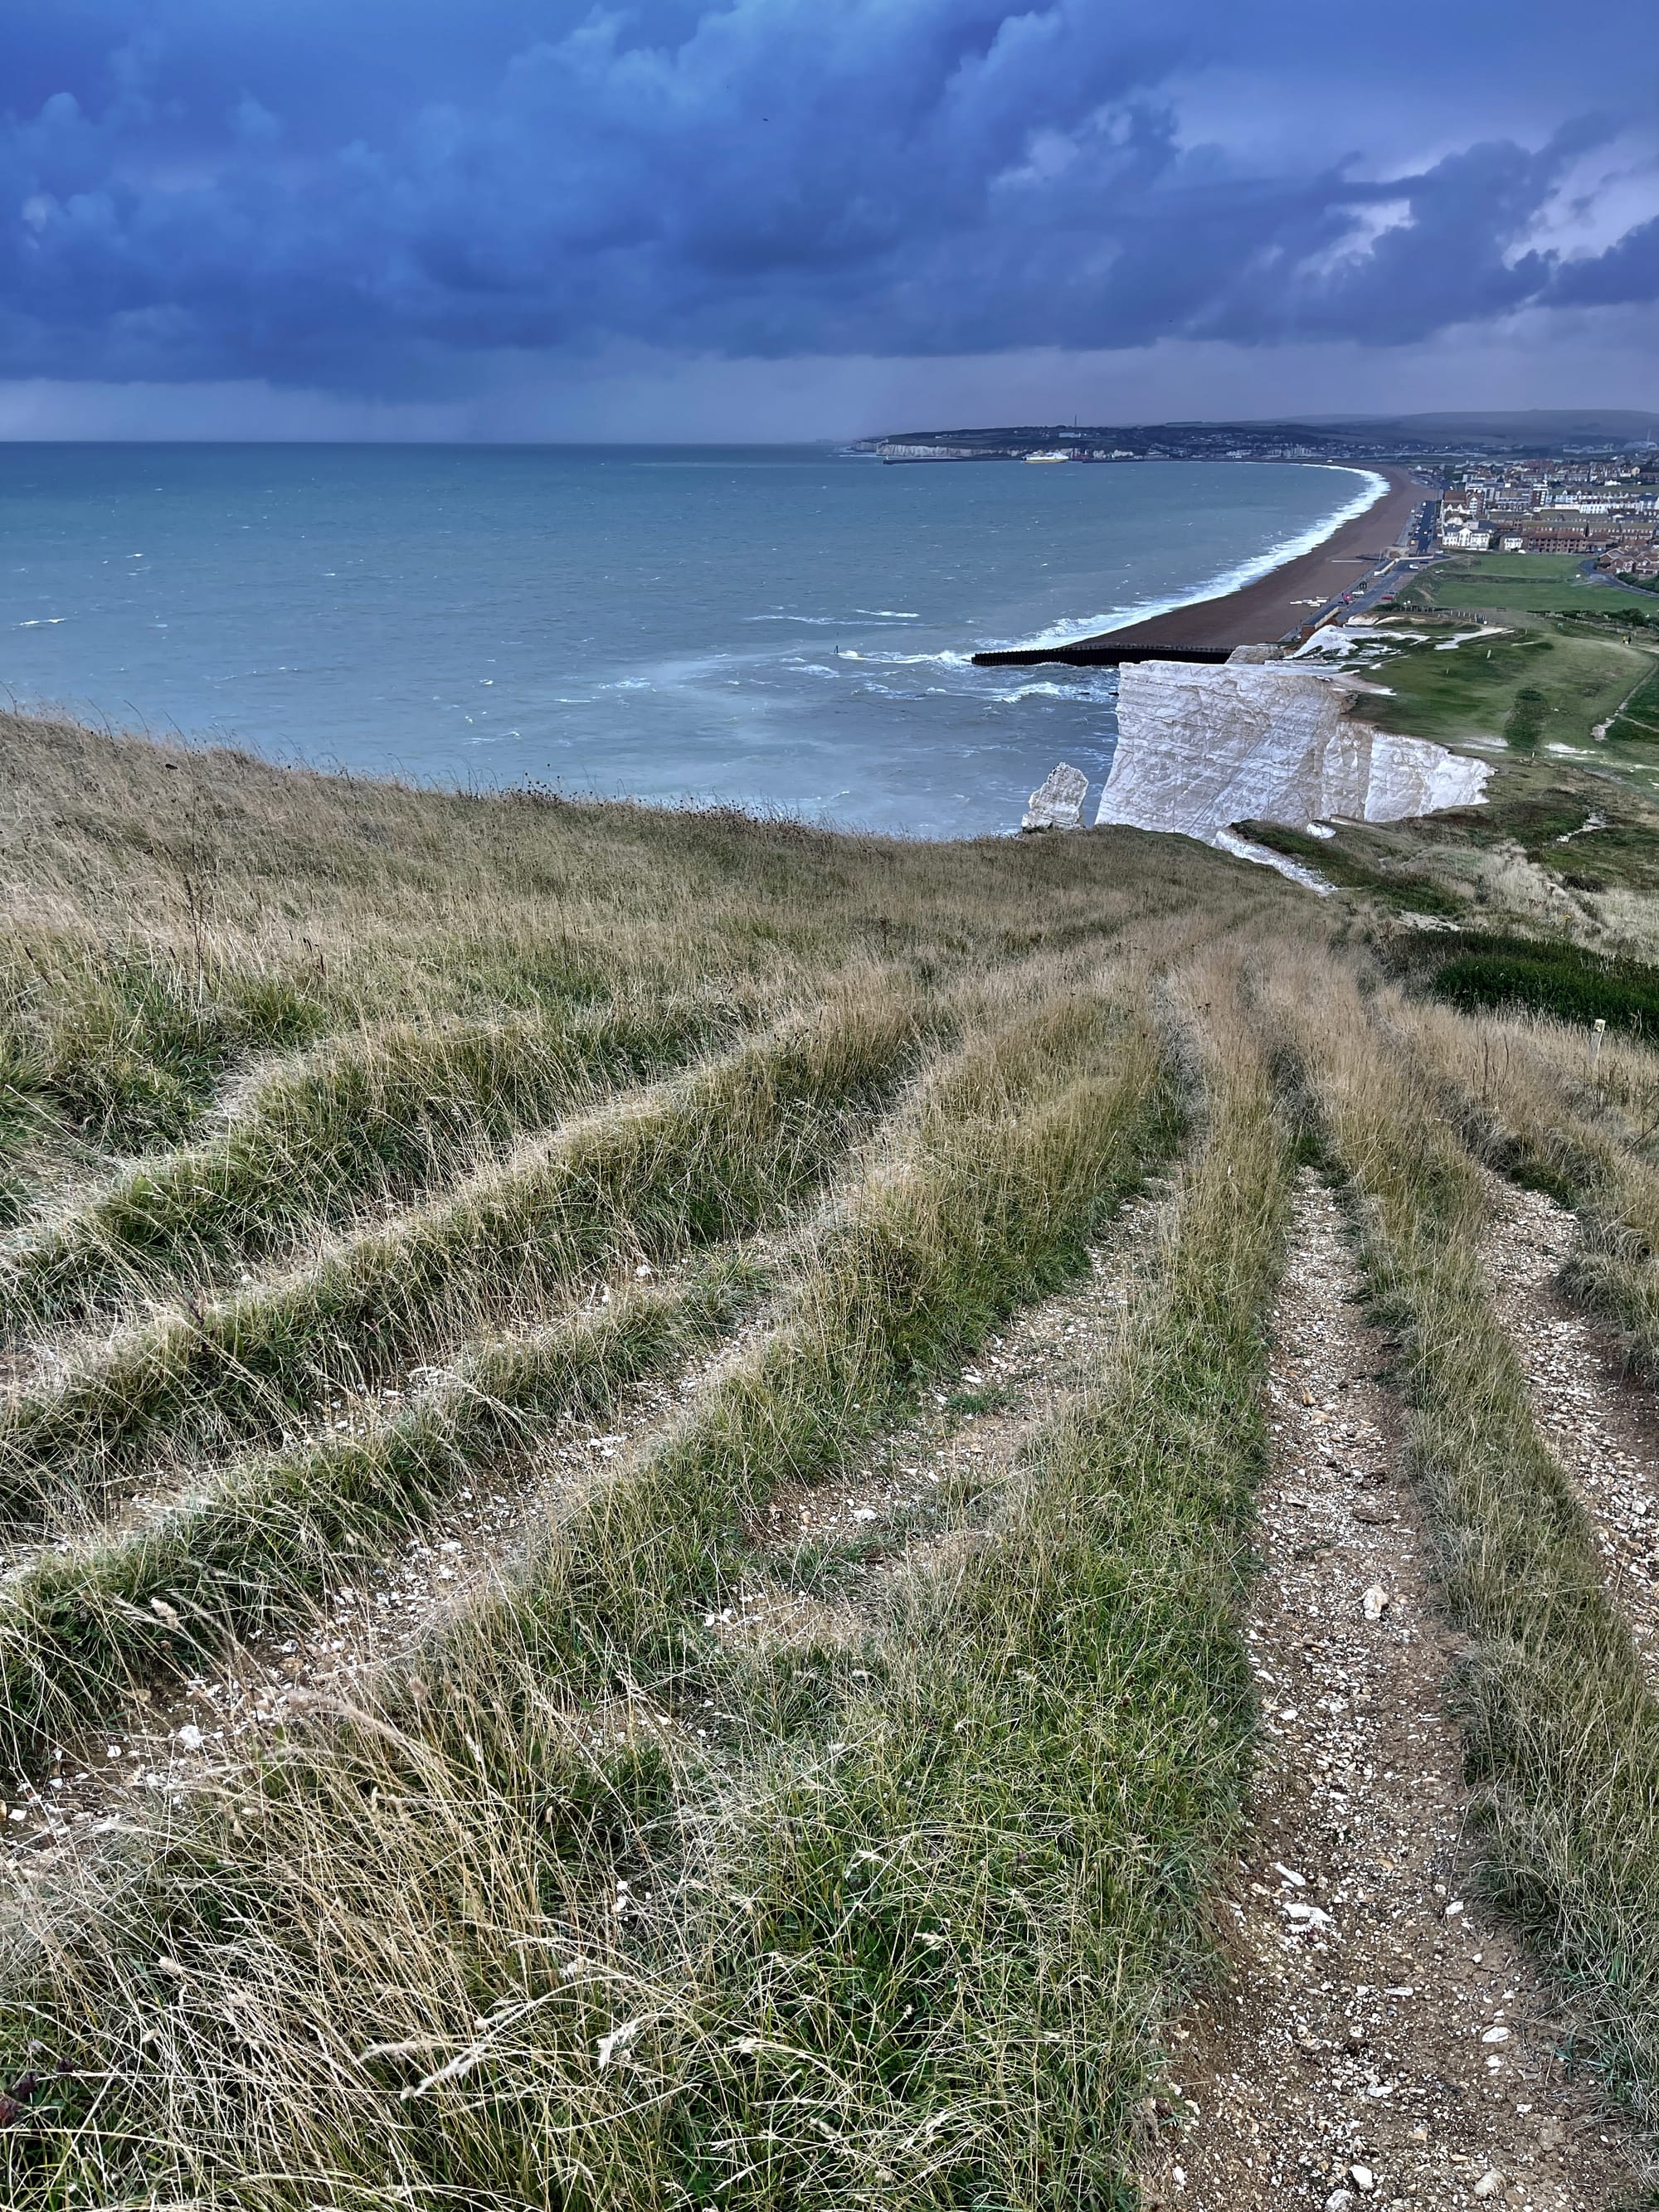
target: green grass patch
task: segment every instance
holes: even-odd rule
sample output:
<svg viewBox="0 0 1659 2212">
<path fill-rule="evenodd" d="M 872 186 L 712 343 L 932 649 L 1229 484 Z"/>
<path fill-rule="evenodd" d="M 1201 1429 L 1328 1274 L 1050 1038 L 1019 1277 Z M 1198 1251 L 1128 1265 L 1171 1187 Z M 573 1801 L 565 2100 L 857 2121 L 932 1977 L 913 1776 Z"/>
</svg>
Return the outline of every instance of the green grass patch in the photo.
<svg viewBox="0 0 1659 2212">
<path fill-rule="evenodd" d="M 301 1243 L 374 1206 L 403 1202 L 458 1180 L 510 1141 L 577 1105 L 592 1106 L 611 1089 L 658 1075 L 708 1042 L 720 1025 L 712 1008 L 665 1006 L 658 1009 L 556 1012 L 535 1022 L 388 1031 L 343 1042 L 270 1077 L 214 1140 L 130 1170 L 94 1200 L 0 1264 L 0 1309 L 14 1329 L 84 1319 L 101 1302 L 214 1287 L 234 1267 L 282 1258 Z"/>
<path fill-rule="evenodd" d="M 1518 1007 L 1559 1020 L 1584 1024 L 1602 1019 L 1612 1028 L 1659 1038 L 1659 968 L 1631 958 L 1593 953 L 1563 941 L 1460 932 L 1449 957 L 1437 960 L 1428 972 L 1428 988 L 1443 1002 L 1467 1011 Z M 1419 949 L 1425 960 L 1445 947 L 1446 939 Z"/>
<path fill-rule="evenodd" d="M 1529 616 L 1492 636 L 1473 636 L 1453 647 L 1407 643 L 1389 655 L 1375 672 L 1389 696 L 1362 702 L 1362 710 L 1390 731 L 1453 744 L 1502 738 L 1524 752 L 1556 744 L 1589 748 L 1594 730 L 1616 714 L 1623 701 L 1654 669 L 1653 654 L 1590 626 L 1546 621 Z"/>
<path fill-rule="evenodd" d="M 122 1152 L 179 1139 L 199 1118 L 234 1059 L 252 1050 L 290 1050 L 313 1039 L 331 1021 L 329 995 L 313 981 L 299 981 L 276 972 L 216 960 L 195 966 L 152 947 L 91 948 L 52 938 L 19 942 L 0 968 L 0 1030 L 9 1043 L 0 1080 L 18 1101 L 32 1101 L 88 1143 Z"/>
<path fill-rule="evenodd" d="M 1583 575 L 1577 556 L 1492 554 L 1455 556 L 1424 571 L 1397 595 L 1401 607 L 1461 611 L 1464 610 L 1546 613 L 1587 612 L 1600 617 L 1626 611 L 1631 621 L 1644 621 L 1653 603 L 1646 595 Z"/>
<path fill-rule="evenodd" d="M 1463 914 L 1467 902 L 1423 876 L 1375 866 L 1348 848 L 1340 832 L 1328 840 L 1270 822 L 1249 821 L 1238 824 L 1241 833 L 1255 842 L 1305 864 L 1339 888 L 1374 900 L 1391 908 L 1452 916 Z"/>
<path fill-rule="evenodd" d="M 1659 740 L 1659 668 L 1654 669 L 1626 700 L 1608 726 L 1607 736 L 1609 742 L 1651 744 Z"/>
</svg>

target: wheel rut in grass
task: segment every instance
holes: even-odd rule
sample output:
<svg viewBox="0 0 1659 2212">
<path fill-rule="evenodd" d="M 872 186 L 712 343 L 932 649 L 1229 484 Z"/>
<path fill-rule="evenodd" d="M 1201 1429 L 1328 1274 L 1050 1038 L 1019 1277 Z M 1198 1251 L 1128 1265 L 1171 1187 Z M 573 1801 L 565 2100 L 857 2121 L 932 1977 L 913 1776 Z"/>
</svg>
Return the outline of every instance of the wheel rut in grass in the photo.
<svg viewBox="0 0 1659 2212">
<path fill-rule="evenodd" d="M 1035 1437 L 1104 1370 L 1108 1349 L 1170 1216 L 1172 1185 L 1155 1175 L 1089 1250 L 1089 1271 L 1061 1291 L 1015 1313 L 954 1376 L 936 1377 L 923 1389 L 914 1420 L 880 1439 L 863 1461 L 828 1483 L 793 1486 L 772 1501 L 764 1521 L 754 1527 L 755 1576 L 714 1620 L 727 1638 L 766 1638 L 783 1640 L 830 1632 L 856 1638 L 896 1574 L 977 1538 Z"/>
<path fill-rule="evenodd" d="M 1625 2199 L 1636 2170 L 1628 2134 L 1559 2055 L 1568 2030 L 1518 1942 L 1474 1896 L 1461 1749 L 1446 1678 L 1461 1642 L 1442 1628 L 1432 1603 L 1427 1537 L 1401 1469 L 1395 1401 L 1376 1372 L 1384 1346 L 1365 1323 L 1338 1203 L 1327 1188 L 1304 1176 L 1273 1327 L 1271 1462 L 1258 1498 L 1264 1564 L 1247 1626 L 1264 1731 L 1251 1835 L 1218 1915 L 1230 1972 L 1174 2027 L 1164 2092 L 1147 2118 L 1158 2131 L 1143 2172 L 1148 2203 L 1208 2212 L 1304 2204 L 1352 2212 L 1366 2204 L 1425 2212 L 1491 2201 L 1529 2212 L 1587 2212 Z"/>
<path fill-rule="evenodd" d="M 1577 1239 L 1577 1225 L 1573 1214 L 1541 1192 L 1515 1187 L 1493 1174 L 1486 1177 L 1493 1216 L 1486 1250 L 1497 1314 L 1515 1343 L 1525 1372 L 1535 1420 L 1563 1467 L 1573 1477 L 1593 1524 L 1596 1545 L 1605 1562 L 1608 1592 L 1631 1626 L 1650 1688 L 1659 1691 L 1659 1406 L 1651 1389 L 1629 1379 L 1615 1334 L 1559 1292 L 1555 1283 Z"/>
<path fill-rule="evenodd" d="M 402 1662 L 441 1620 L 501 1586 L 558 1509 L 616 1459 L 673 1423 L 766 1324 L 757 1310 L 679 1370 L 627 1384 L 602 1420 L 578 1412 L 536 1425 L 508 1463 L 485 1465 L 411 1535 L 386 1550 L 339 1555 L 329 1589 L 296 1620 L 245 1640 L 173 1687 L 135 1686 L 123 1724 L 74 1736 L 41 1771 L 13 1786 L 0 1805 L 3 1852 L 17 1881 L 33 1883 L 88 1844 L 143 1823 L 159 1805 L 179 1805 L 194 1783 L 223 1778 L 294 1715 L 318 1704 L 350 1703 L 375 1671 Z M 595 1311 L 611 1292 L 601 1285 L 589 1300 Z"/>
<path fill-rule="evenodd" d="M 218 1666 L 193 1674 L 177 1693 L 136 1698 L 126 1724 L 84 1737 L 10 1796 L 3 1838 L 15 1880 L 31 1886 L 78 1851 L 184 1800 L 194 1783 L 227 1778 L 262 1738 L 314 1704 L 350 1703 L 376 1670 L 404 1662 L 434 1626 L 500 1584 L 563 1500 L 673 1424 L 767 1327 L 760 1310 L 680 1372 L 636 1385 L 605 1421 L 565 1420 L 526 1447 L 517 1483 L 496 1468 L 466 1486 L 417 1534 L 383 1554 L 340 1560 L 334 1586 L 307 1620 L 250 1638 Z M 1168 1215 L 1169 1185 L 1156 1176 L 1091 1249 L 1089 1273 L 1011 1316 L 958 1374 L 931 1382 L 915 1421 L 884 1437 L 833 1483 L 792 1488 L 753 1529 L 754 1571 L 713 1625 L 732 1640 L 860 1635 L 893 1575 L 942 1546 L 973 1540 L 1033 1436 L 1102 1370 L 1107 1346 Z"/>
</svg>

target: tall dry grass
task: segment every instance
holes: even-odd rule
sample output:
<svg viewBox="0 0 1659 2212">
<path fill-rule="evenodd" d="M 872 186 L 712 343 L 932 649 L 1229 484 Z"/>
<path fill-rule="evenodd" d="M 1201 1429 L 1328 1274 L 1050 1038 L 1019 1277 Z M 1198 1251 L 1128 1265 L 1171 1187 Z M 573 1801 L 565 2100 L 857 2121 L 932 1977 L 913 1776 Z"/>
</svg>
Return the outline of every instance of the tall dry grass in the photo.
<svg viewBox="0 0 1659 2212">
<path fill-rule="evenodd" d="M 1631 1039 L 1596 1039 L 1584 1029 L 1535 1018 L 1462 1019 L 1432 1006 L 1394 1003 L 1384 1018 L 1429 1073 L 1468 1141 L 1494 1167 L 1543 1188 L 1577 1212 L 1580 1237 L 1563 1275 L 1564 1285 L 1622 1331 L 1634 1362 L 1650 1378 L 1659 1376 L 1659 1054 Z"/>
<path fill-rule="evenodd" d="M 897 1584 L 863 1645 L 730 1647 L 702 1623 L 750 1567 L 753 1510 L 778 1480 L 831 1468 L 1007 1306 L 1079 1262 L 1084 1239 L 1170 1132 L 1157 1033 L 1133 1005 L 1064 993 L 990 1026 L 938 1068 L 763 1339 L 685 1424 L 609 1480 L 533 1559 L 515 1595 L 453 1625 L 369 1706 L 307 1732 L 89 1895 L 58 1897 L 14 1933 L 4 2025 L 65 2066 L 10 2153 L 14 2199 L 368 2207 L 413 2203 L 837 2206 L 868 2197 L 945 2205 L 989 2189 L 1007 2205 L 1052 2206 L 1123 2188 L 1133 2100 L 1156 2053 L 1146 2031 L 1203 1953 L 1206 1870 L 1237 1823 L 1253 1708 L 1232 1609 L 1261 1432 L 1262 1320 L 1279 1249 L 1291 1148 L 1251 1033 L 1212 968 L 1187 996 L 1208 1025 L 1206 1138 L 1114 1365 L 1050 1437 L 963 1571 L 923 1566 Z"/>
</svg>

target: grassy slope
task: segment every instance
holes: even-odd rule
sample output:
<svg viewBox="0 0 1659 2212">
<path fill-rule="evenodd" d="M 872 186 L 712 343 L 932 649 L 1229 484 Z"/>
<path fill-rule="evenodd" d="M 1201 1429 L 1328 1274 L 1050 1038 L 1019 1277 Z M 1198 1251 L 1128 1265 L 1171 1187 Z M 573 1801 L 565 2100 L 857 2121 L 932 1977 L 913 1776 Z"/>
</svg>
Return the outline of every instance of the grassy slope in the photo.
<svg viewBox="0 0 1659 2212">
<path fill-rule="evenodd" d="M 1329 840 L 1269 824 L 1249 824 L 1250 835 L 1308 863 L 1363 899 L 1370 914 L 1409 909 L 1478 931 L 1559 936 L 1598 951 L 1659 959 L 1659 806 L 1620 782 L 1553 759 L 1510 757 L 1498 762 L 1486 805 L 1393 823 L 1341 826 Z"/>
<path fill-rule="evenodd" d="M 1659 957 L 1659 708 L 1650 732 L 1644 719 L 1659 690 L 1659 627 L 1651 620 L 1656 602 L 1583 579 L 1571 557 L 1486 556 L 1437 563 L 1401 594 L 1398 629 L 1429 635 L 1389 646 L 1370 675 L 1385 690 L 1358 710 L 1390 731 L 1498 753 L 1486 805 L 1398 824 L 1344 829 L 1316 849 L 1297 833 L 1263 824 L 1255 835 L 1312 864 L 1370 903 L 1490 928 L 1565 934 L 1583 945 Z"/>
<path fill-rule="evenodd" d="M 1649 796 L 1659 771 L 1659 635 L 1651 597 L 1585 579 L 1571 556 L 1455 556 L 1426 570 L 1398 594 L 1398 629 L 1430 634 L 1420 641 L 1401 640 L 1373 673 L 1389 691 L 1368 710 L 1380 724 L 1401 732 L 1454 745 L 1507 746 L 1511 763 L 1556 763 L 1571 756 Z"/>
<path fill-rule="evenodd" d="M 1499 635 L 1469 639 L 1449 649 L 1432 644 L 1391 657 L 1376 677 L 1389 686 L 1389 696 L 1375 711 L 1399 732 L 1455 745 L 1504 739 L 1516 750 L 1533 750 L 1555 744 L 1586 749 L 1595 742 L 1591 732 L 1615 717 L 1625 702 L 1655 672 L 1651 651 L 1562 623 L 1526 620 L 1506 627 Z"/>
<path fill-rule="evenodd" d="M 401 1542 L 475 1474 L 541 1495 L 562 1421 L 746 1333 L 687 1409 L 587 1482 L 563 1481 L 540 1538 L 412 1653 L 110 1860 L 66 1861 L 0 1920 L 0 2078 L 33 2074 L 26 2119 L 0 2130 L 11 2202 L 362 2208 L 557 2200 L 573 2206 L 1126 2203 L 1158 2023 L 1206 1955 L 1206 1885 L 1243 1812 L 1254 1723 L 1234 1620 L 1262 1432 L 1263 1337 L 1301 1098 L 1317 1098 L 1334 1158 L 1373 1205 L 1371 1262 L 1408 1335 L 1423 1471 L 1454 1555 L 1486 1563 L 1449 1589 L 1509 1705 L 1481 1705 L 1472 1739 L 1494 1784 L 1515 1897 L 1641 2087 L 1656 2074 L 1649 1983 L 1618 1963 L 1629 1885 L 1590 1844 L 1611 1723 L 1631 1707 L 1615 1625 L 1584 1582 L 1565 1509 L 1541 1537 L 1499 1463 L 1548 1483 L 1471 1285 L 1475 1210 L 1449 1075 L 1356 1122 L 1401 1074 L 1361 1008 L 1364 958 L 1320 951 L 1346 916 L 1202 848 L 1123 832 L 926 847 L 714 816 L 421 793 L 0 721 L 10 784 L 1 1032 L 11 1071 L 8 1282 L 20 1362 L 46 1360 L 0 1423 L 16 1516 L 74 1515 L 74 1540 L 25 1557 L 0 1606 L 0 1696 L 14 1760 L 174 1685 L 255 1625 L 301 1626 L 343 1578 L 373 1588 Z M 1016 1305 L 1064 1279 L 1149 1161 L 1185 1148 L 1174 1223 L 1112 1360 L 975 1521 L 785 1642 L 725 1638 L 720 1607 L 773 1579 L 767 1509 L 782 1486 L 831 1483 Z M 1504 867 L 1566 896 L 1589 782 L 1522 764 L 1491 814 L 1341 839 L 1358 893 L 1414 875 L 1459 908 Z M 1642 1048 L 1622 1043 L 1583 1203 L 1643 1281 Z M 1595 1756 L 1570 1754 L 1525 1700 L 1578 1668 L 1604 1699 Z M 1513 1582 L 1565 1561 L 1579 1579 L 1516 1674 Z M 1621 912 L 1645 909 L 1648 814 L 1630 797 L 1607 809 Z M 1261 1012 L 1318 975 L 1328 997 L 1290 1085 Z M 1480 1358 L 1487 1425 L 1447 1422 Z M 1437 1011 L 1461 1068 L 1490 1031 Z M 342 1382 L 392 1393 L 332 1428 Z M 109 1519 L 139 1471 L 160 1498 L 136 1518 Z M 671 1283 L 637 1285 L 639 1255 L 690 1261 Z"/>
</svg>

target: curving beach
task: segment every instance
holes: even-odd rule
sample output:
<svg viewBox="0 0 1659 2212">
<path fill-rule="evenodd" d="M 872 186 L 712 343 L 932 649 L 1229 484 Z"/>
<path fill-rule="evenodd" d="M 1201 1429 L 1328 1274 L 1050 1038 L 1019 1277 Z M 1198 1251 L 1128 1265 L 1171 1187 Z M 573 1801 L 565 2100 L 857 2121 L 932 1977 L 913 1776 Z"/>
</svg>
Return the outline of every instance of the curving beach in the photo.
<svg viewBox="0 0 1659 2212">
<path fill-rule="evenodd" d="M 1342 525 L 1319 545 L 1237 590 L 1077 641 L 1083 647 L 1136 645 L 1217 648 L 1275 641 L 1307 619 L 1316 610 L 1366 575 L 1403 530 L 1423 489 L 1403 468 L 1382 465 L 1373 472 L 1386 478 L 1388 488 L 1364 514 Z"/>
</svg>

